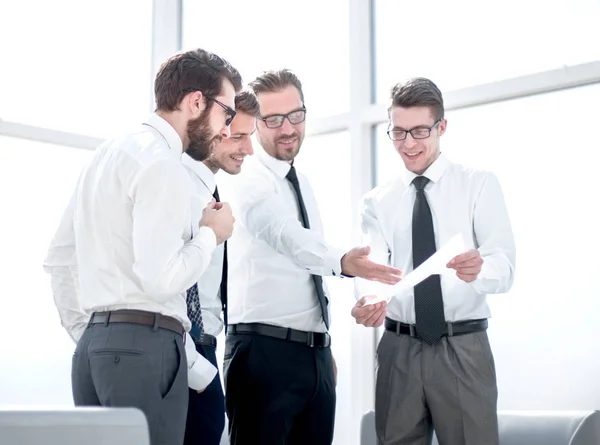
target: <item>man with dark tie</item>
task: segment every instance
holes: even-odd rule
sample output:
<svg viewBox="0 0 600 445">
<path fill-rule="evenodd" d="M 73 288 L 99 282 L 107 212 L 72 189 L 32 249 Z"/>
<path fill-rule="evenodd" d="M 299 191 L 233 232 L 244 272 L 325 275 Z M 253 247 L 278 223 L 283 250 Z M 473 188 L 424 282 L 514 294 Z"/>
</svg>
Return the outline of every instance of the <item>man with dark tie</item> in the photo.
<svg viewBox="0 0 600 445">
<path fill-rule="evenodd" d="M 407 273 L 419 266 L 455 235 L 461 235 L 468 249 L 447 263 L 448 274 L 432 275 L 412 288 L 395 294 L 382 309 L 364 304 L 380 291 L 370 283 L 356 279 L 357 294 L 361 297 L 352 311 L 358 322 L 367 326 L 379 326 L 385 322 L 385 331 L 377 350 L 378 365 L 375 406 L 377 435 L 382 445 L 430 445 L 433 428 L 441 444 L 458 445 L 498 445 L 497 390 L 494 360 L 486 332 L 490 312 L 485 295 L 508 292 L 513 283 L 516 253 L 510 222 L 499 182 L 492 173 L 454 164 L 440 152 L 440 139 L 447 129 L 442 94 L 436 85 L 428 79 L 416 78 L 397 85 L 392 89 L 388 133 L 406 168 L 393 180 L 372 190 L 363 199 L 361 207 L 364 240 L 372 246 L 371 258 L 400 268 Z"/>
<path fill-rule="evenodd" d="M 230 137 L 215 144 L 211 153 L 204 161 L 199 162 L 184 154 L 181 160 L 187 168 L 194 186 L 192 200 L 192 216 L 200 215 L 207 204 L 213 199 L 220 203 L 220 197 L 215 175 L 221 170 L 231 175 L 240 173 L 245 157 L 253 154 L 251 137 L 255 130 L 259 107 L 256 97 L 250 89 L 237 94 L 235 98 L 235 117 L 230 126 Z M 227 295 L 228 268 L 227 241 L 215 249 L 210 263 L 198 283 L 188 292 L 190 296 L 198 294 L 202 311 L 190 330 L 197 352 L 218 367 L 216 356 L 217 337 L 227 324 Z M 185 440 L 184 445 L 220 445 L 225 423 L 224 393 L 219 375 L 200 393 L 190 389 Z"/>
<path fill-rule="evenodd" d="M 229 322 L 224 365 L 227 410 L 230 424 L 230 441 L 232 445 L 270 445 L 293 444 L 330 445 L 333 439 L 335 407 L 335 378 L 328 331 L 330 320 L 329 298 L 322 276 L 359 276 L 389 284 L 399 282 L 401 271 L 368 261 L 369 248 L 355 248 L 346 252 L 329 245 L 325 240 L 314 194 L 306 178 L 293 165 L 304 138 L 306 109 L 300 80 L 289 70 L 265 72 L 250 83 L 260 103 L 260 116 L 257 122 L 257 139 L 262 148 L 247 162 L 242 173 L 233 180 L 235 193 L 231 200 L 236 218 L 236 229 L 228 245 L 229 259 Z"/>
</svg>

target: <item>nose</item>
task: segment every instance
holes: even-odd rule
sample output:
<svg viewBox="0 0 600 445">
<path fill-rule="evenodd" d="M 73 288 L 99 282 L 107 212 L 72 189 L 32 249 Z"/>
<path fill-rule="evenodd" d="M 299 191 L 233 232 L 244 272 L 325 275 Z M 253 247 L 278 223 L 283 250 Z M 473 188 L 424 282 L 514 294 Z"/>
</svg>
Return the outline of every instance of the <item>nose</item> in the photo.
<svg viewBox="0 0 600 445">
<path fill-rule="evenodd" d="M 221 128 L 220 135 L 223 139 L 229 138 L 231 135 L 231 131 L 229 126 L 224 126 Z"/>
<path fill-rule="evenodd" d="M 242 148 L 242 153 L 243 153 L 247 155 L 253 155 L 254 151 L 253 152 L 253 147 L 251 138 L 247 138 L 242 145 L 241 150 Z"/>
<path fill-rule="evenodd" d="M 283 133 L 288 135 L 295 132 L 295 130 L 294 126 L 290 123 L 289 119 L 285 118 L 281 127 L 280 126 L 280 131 Z"/>
<path fill-rule="evenodd" d="M 417 143 L 418 142 L 414 139 L 410 133 L 408 133 L 405 140 L 403 141 L 406 148 L 410 148 L 414 147 Z"/>
</svg>

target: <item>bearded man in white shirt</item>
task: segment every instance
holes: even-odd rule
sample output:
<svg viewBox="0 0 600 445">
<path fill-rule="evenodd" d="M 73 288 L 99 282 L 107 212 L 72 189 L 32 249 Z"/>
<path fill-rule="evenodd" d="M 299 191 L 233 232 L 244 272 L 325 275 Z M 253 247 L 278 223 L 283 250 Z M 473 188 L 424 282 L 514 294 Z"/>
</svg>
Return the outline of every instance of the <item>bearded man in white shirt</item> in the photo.
<svg viewBox="0 0 600 445">
<path fill-rule="evenodd" d="M 397 269 L 368 261 L 369 248 L 355 248 L 347 252 L 329 245 L 325 240 L 315 197 L 308 181 L 293 165 L 304 138 L 306 109 L 300 81 L 290 70 L 265 72 L 249 84 L 259 100 L 260 116 L 257 122 L 257 138 L 262 148 L 247 161 L 241 174 L 233 178 L 235 192 L 231 202 L 236 214 L 236 230 L 229 243 L 229 327 L 226 341 L 224 369 L 226 392 L 226 407 L 230 423 L 230 441 L 232 445 L 307 445 L 330 445 L 333 439 L 335 408 L 335 387 L 334 364 L 330 348 L 328 294 L 322 276 L 359 276 L 389 284 L 398 283 L 401 272 Z"/>
<path fill-rule="evenodd" d="M 492 173 L 468 168 L 451 162 L 440 152 L 440 139 L 447 129 L 442 94 L 432 80 L 417 77 L 392 88 L 388 134 L 406 167 L 397 178 L 371 191 L 363 198 L 361 211 L 364 240 L 372 246 L 371 258 L 397 267 L 407 272 L 417 268 L 455 235 L 462 236 L 467 250 L 447 263 L 449 273 L 430 276 L 413 287 L 395 292 L 387 304 L 364 304 L 388 291 L 361 280 L 355 282 L 359 300 L 351 312 L 358 322 L 367 326 L 379 326 L 385 322 L 385 331 L 377 349 L 378 364 L 375 411 L 377 436 L 382 445 L 426 445 L 431 443 L 433 429 L 441 444 L 458 445 L 494 445 L 499 443 L 497 417 L 497 389 L 494 360 L 486 332 L 490 312 L 485 295 L 508 292 L 514 280 L 516 251 L 511 227 L 499 181 Z"/>
<path fill-rule="evenodd" d="M 206 204 L 214 198 L 218 201 L 223 197 L 217 187 L 216 175 L 221 170 L 232 176 L 240 173 L 245 157 L 253 154 L 252 137 L 256 128 L 256 119 L 259 114 L 259 104 L 252 90 L 244 90 L 236 95 L 235 100 L 236 117 L 231 124 L 231 136 L 215 144 L 211 154 L 201 163 L 185 153 L 181 159 L 189 171 L 194 187 L 192 205 L 192 215 L 199 219 Z M 202 309 L 203 329 L 196 325 L 192 326 L 190 333 L 197 351 L 217 368 L 217 338 L 227 324 L 228 304 L 228 250 L 226 241 L 215 249 L 209 265 L 198 284 L 198 292 Z M 185 439 L 184 445 L 220 445 L 225 423 L 225 406 L 223 388 L 218 374 L 204 391 L 199 393 L 190 388 Z"/>
<path fill-rule="evenodd" d="M 241 77 L 235 68 L 215 54 L 199 49 L 177 54 L 163 63 L 155 79 L 156 113 L 132 133 L 107 141 L 97 149 L 91 162 L 82 172 L 75 191 L 48 251 L 44 266 L 50 274 L 55 302 L 63 325 L 77 344 L 72 363 L 72 386 L 75 405 L 127 406 L 141 408 L 148 421 L 151 445 L 183 444 L 188 402 L 188 387 L 201 392 L 217 374 L 216 367 L 196 352 L 193 341 L 184 339 L 191 327 L 191 317 L 201 324 L 200 304 L 197 298 L 186 298 L 187 289 L 193 289 L 210 262 L 214 249 L 231 236 L 234 220 L 228 205 L 211 202 L 200 216 L 191 213 L 193 184 L 180 158 L 184 152 L 198 161 L 206 159 L 215 143 L 230 136 L 229 125 L 235 115 L 234 94 L 241 89 Z"/>
</svg>

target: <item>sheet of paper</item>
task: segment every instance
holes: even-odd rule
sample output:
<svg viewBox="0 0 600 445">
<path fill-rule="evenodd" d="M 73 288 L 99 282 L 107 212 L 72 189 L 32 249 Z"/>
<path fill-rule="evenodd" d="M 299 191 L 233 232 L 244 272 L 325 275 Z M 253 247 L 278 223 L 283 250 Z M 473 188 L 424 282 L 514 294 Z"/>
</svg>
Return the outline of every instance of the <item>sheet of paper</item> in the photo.
<svg viewBox="0 0 600 445">
<path fill-rule="evenodd" d="M 413 287 L 431 275 L 448 273 L 449 272 L 454 273 L 453 269 L 448 269 L 446 266 L 451 259 L 467 250 L 462 234 L 459 233 L 454 236 L 432 256 L 411 272 L 404 276 L 400 282 L 392 286 L 380 286 L 381 292 L 376 299 L 370 300 L 365 304 L 374 304 L 381 301 L 390 301 L 393 296 L 401 293 Z"/>
</svg>

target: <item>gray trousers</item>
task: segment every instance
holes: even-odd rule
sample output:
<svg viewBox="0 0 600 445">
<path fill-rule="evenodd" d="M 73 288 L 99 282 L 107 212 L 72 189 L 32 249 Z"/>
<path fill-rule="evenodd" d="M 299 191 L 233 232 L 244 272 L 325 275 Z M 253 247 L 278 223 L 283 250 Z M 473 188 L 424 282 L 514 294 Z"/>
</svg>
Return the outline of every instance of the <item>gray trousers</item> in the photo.
<svg viewBox="0 0 600 445">
<path fill-rule="evenodd" d="M 495 366 L 486 331 L 450 337 L 444 337 L 432 346 L 417 338 L 385 331 L 377 350 L 378 368 L 377 372 L 375 412 L 377 434 L 381 445 L 431 445 L 433 428 L 440 445 L 498 445 L 497 392 Z"/>
<path fill-rule="evenodd" d="M 169 330 L 143 325 L 124 323 L 115 323 L 106 325 L 100 324 L 88 326 L 77 346 L 72 360 L 72 387 L 75 406 L 138 407 L 146 416 L 149 426 L 151 445 L 183 445 L 188 402 L 187 362 L 182 336 Z"/>
</svg>

